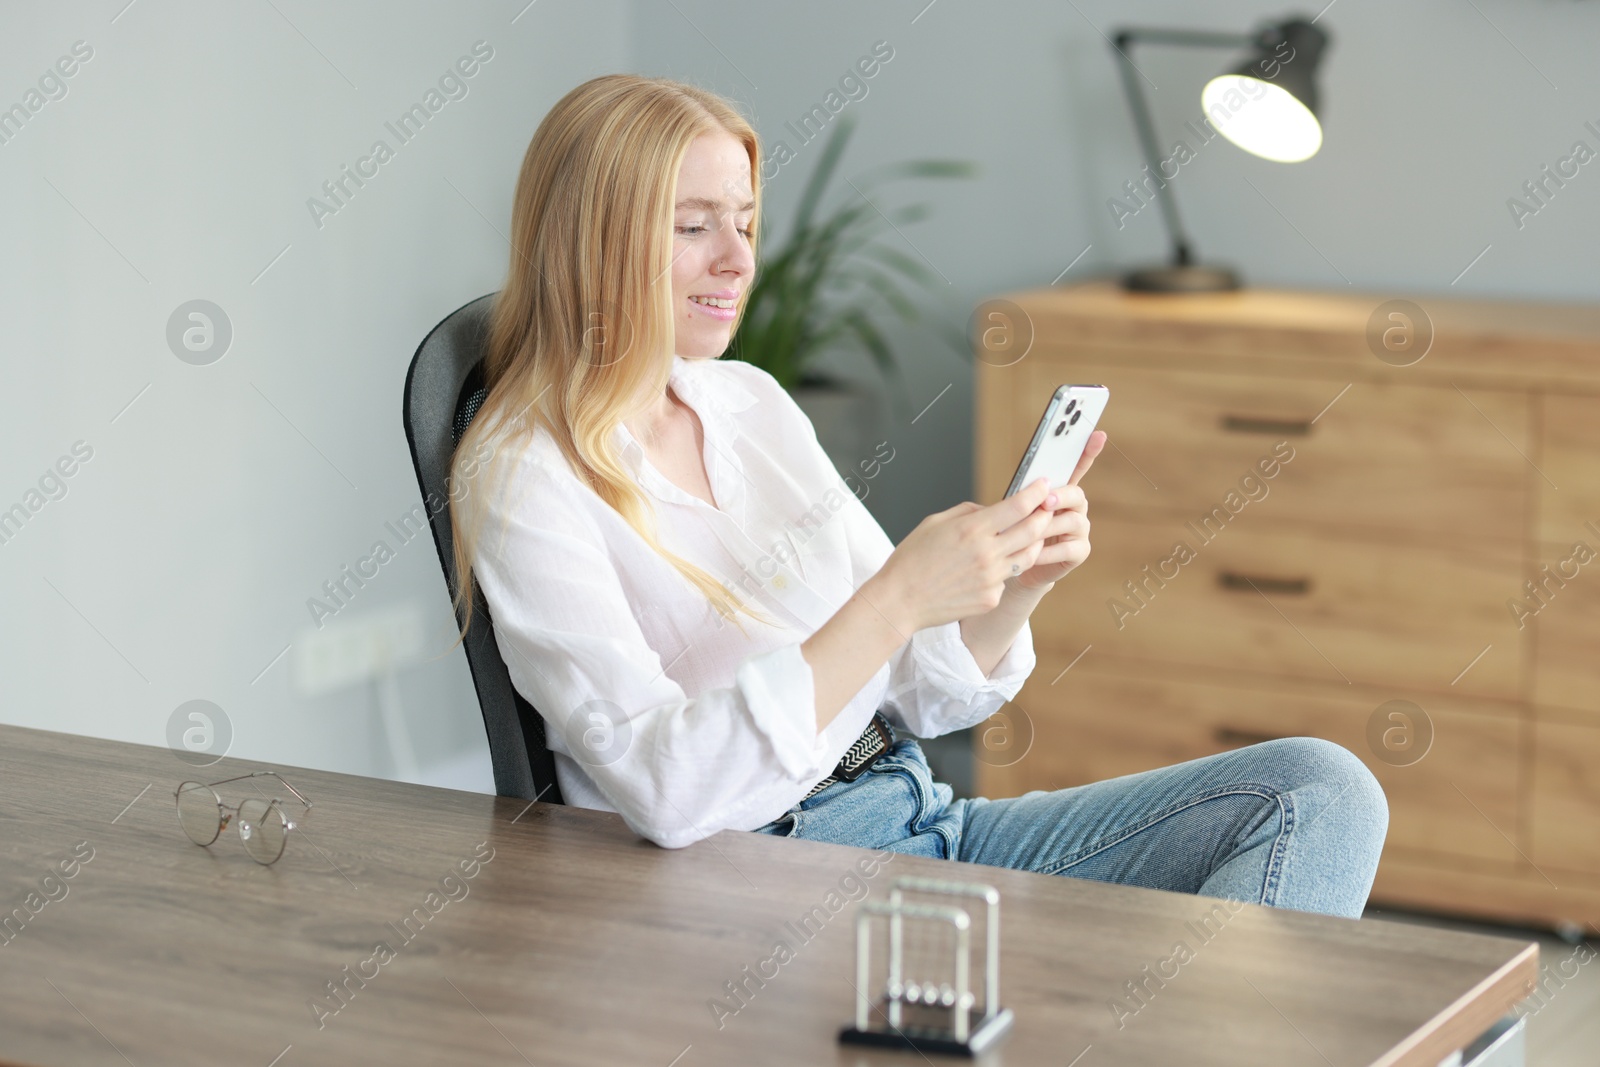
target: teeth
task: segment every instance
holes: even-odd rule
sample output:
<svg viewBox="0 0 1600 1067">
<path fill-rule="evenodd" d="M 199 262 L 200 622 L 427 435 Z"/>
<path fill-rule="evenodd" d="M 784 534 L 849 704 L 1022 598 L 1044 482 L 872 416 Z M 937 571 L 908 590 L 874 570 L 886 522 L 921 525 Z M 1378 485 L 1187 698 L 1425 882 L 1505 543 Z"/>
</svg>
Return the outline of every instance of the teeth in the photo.
<svg viewBox="0 0 1600 1067">
<path fill-rule="evenodd" d="M 696 296 L 691 296 L 690 299 L 698 303 L 725 309 L 732 309 L 737 305 L 737 300 L 715 298 Z"/>
</svg>

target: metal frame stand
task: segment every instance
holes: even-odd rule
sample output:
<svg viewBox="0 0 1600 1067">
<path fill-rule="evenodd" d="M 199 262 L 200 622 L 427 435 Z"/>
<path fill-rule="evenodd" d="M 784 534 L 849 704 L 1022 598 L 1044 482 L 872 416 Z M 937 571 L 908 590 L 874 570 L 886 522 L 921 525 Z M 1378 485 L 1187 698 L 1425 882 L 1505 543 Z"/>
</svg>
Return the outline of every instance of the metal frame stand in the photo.
<svg viewBox="0 0 1600 1067">
<path fill-rule="evenodd" d="M 855 1022 L 839 1031 L 840 1042 L 976 1057 L 996 1045 L 1009 1033 L 1013 1020 L 1012 1011 L 999 1007 L 999 893 L 993 886 L 922 878 L 900 878 L 893 883 L 887 903 L 869 902 L 858 910 L 856 924 Z M 921 982 L 905 977 L 903 924 L 908 920 L 950 925 L 954 935 L 954 983 Z M 981 982 L 983 1001 L 979 1004 L 971 976 L 971 913 L 955 904 L 918 904 L 905 901 L 906 892 L 935 896 L 975 898 L 984 904 L 985 932 Z M 888 978 L 876 999 L 871 994 L 871 932 L 874 918 L 881 916 L 888 921 Z"/>
</svg>

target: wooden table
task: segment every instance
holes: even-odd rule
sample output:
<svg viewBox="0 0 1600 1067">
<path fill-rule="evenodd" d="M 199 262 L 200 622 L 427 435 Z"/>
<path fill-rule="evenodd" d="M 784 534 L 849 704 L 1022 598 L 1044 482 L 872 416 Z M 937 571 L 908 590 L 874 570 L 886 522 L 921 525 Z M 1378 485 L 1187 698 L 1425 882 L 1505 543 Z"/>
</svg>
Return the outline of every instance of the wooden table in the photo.
<svg viewBox="0 0 1600 1067">
<path fill-rule="evenodd" d="M 1015 1029 L 987 1064 L 1171 1065 L 1399 1064 L 1431 1067 L 1493 1023 L 1534 988 L 1536 943 L 1245 906 L 1203 942 L 1191 927 L 1214 903 L 1197 897 L 900 856 L 729 831 L 682 850 L 663 850 L 635 837 L 613 814 L 276 766 L 316 807 L 276 865 L 264 868 L 247 857 L 233 827 L 209 849 L 193 846 L 180 831 L 171 792 L 182 779 L 212 781 L 268 766 L 231 759 L 198 771 L 167 750 L 0 725 L 0 918 L 22 908 L 0 943 L 0 1063 L 37 1065 L 336 1064 L 740 1065 L 925 1063 L 921 1056 L 837 1045 L 836 1031 L 852 1017 L 853 886 L 879 901 L 902 874 L 985 880 L 1002 892 L 1002 1002 L 1016 1013 Z M 795 949 L 753 980 L 781 936 Z M 810 911 L 816 933 L 802 941 L 790 927 Z M 249 794 L 249 781 L 218 789 L 230 804 Z M 1150 990 L 1141 1006 L 1127 991 L 1135 980 Z M 1171 962 L 1177 941 L 1190 946 L 1187 962 Z M 725 983 L 744 981 L 747 995 L 733 1000 Z M 343 999 L 328 995 L 328 982 L 346 982 Z"/>
</svg>

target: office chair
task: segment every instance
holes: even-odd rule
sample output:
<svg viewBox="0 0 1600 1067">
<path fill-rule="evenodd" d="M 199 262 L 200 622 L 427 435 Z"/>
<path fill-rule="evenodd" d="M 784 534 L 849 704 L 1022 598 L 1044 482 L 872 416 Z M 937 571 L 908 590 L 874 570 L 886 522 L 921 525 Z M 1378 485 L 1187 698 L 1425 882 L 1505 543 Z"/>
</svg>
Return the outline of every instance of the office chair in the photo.
<svg viewBox="0 0 1600 1067">
<path fill-rule="evenodd" d="M 495 293 L 473 300 L 447 316 L 426 336 L 412 359 L 406 378 L 403 402 L 403 423 L 426 509 L 428 500 L 445 502 L 429 519 L 449 594 L 453 597 L 457 588 L 447 482 L 451 454 L 485 398 L 482 365 L 489 314 Z M 495 640 L 492 620 L 477 581 L 473 581 L 473 621 L 463 643 L 486 727 L 497 795 L 562 803 L 552 753 L 547 749 L 544 720 L 514 687 Z"/>
</svg>

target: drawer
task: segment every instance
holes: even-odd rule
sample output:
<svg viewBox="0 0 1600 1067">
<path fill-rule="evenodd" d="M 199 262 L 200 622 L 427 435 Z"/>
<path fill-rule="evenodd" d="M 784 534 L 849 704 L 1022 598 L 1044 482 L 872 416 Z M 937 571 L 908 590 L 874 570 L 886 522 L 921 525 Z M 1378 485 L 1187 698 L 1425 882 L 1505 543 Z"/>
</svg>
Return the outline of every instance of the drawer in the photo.
<svg viewBox="0 0 1600 1067">
<path fill-rule="evenodd" d="M 1351 539 L 1262 530 L 1251 507 L 1271 508 L 1271 498 L 1240 511 L 1206 543 L 1189 524 L 1109 518 L 1092 510 L 1091 555 L 1041 602 L 1030 623 L 1036 643 L 1073 655 L 1092 643 L 1097 654 L 1213 669 L 1517 700 L 1523 632 L 1505 606 L 1522 584 L 1519 558 L 1471 551 L 1444 542 L 1432 547 L 1364 543 Z"/>
<path fill-rule="evenodd" d="M 1082 662 L 1052 685 L 1071 657 L 1041 655 L 1038 670 L 1002 714 L 1027 715 L 1033 740 L 1025 756 L 1006 766 L 994 766 L 977 750 L 978 792 L 991 797 L 1077 785 L 1161 767 L 1280 736 L 1316 736 L 1339 743 L 1361 758 L 1383 785 L 1392 816 L 1386 847 L 1517 864 L 1519 722 L 1513 714 L 1480 714 L 1447 697 L 1418 700 L 1432 728 L 1432 743 L 1420 759 L 1404 767 L 1380 758 L 1367 741 L 1370 720 L 1383 700 L 1338 689 L 1264 690 L 1162 678 L 1134 677 L 1090 669 Z M 973 732 L 981 750 L 983 727 Z"/>
<path fill-rule="evenodd" d="M 1543 545 L 1537 565 L 1529 572 L 1537 584 L 1537 598 L 1520 589 L 1514 599 L 1520 606 L 1516 614 L 1533 634 L 1534 658 L 1534 701 L 1543 704 L 1600 713 L 1600 539 L 1590 534 L 1582 539 L 1588 551 L 1574 553 L 1574 543 Z"/>
<path fill-rule="evenodd" d="M 1538 462 L 1549 482 L 1540 479 L 1539 540 L 1569 545 L 1574 539 L 1583 539 L 1600 551 L 1600 541 L 1587 524 L 1600 525 L 1600 397 L 1576 395 L 1546 395 L 1543 400 L 1543 436 Z"/>
<path fill-rule="evenodd" d="M 1228 493 L 1259 498 L 1264 521 L 1312 529 L 1363 531 L 1418 543 L 1445 542 L 1514 551 L 1522 544 L 1528 478 L 1536 476 L 1518 450 L 1528 453 L 1528 399 L 1525 395 L 1358 381 L 1340 396 L 1346 382 L 1139 369 L 1111 364 L 1022 361 L 1012 387 L 1017 414 L 1011 463 L 1020 455 L 1043 400 L 1063 381 L 1099 382 L 1109 387 L 1112 398 L 1101 424 L 1112 442 L 1085 484 L 1093 503 L 1110 512 L 1196 518 L 1221 504 Z M 1265 456 L 1275 477 L 1263 480 L 1257 465 Z M 1274 468 L 1270 460 L 1276 445 L 1289 462 Z"/>
<path fill-rule="evenodd" d="M 1536 726 L 1531 796 L 1532 814 L 1531 858 L 1539 866 L 1600 874 L 1600 727 L 1539 720 Z"/>
</svg>

